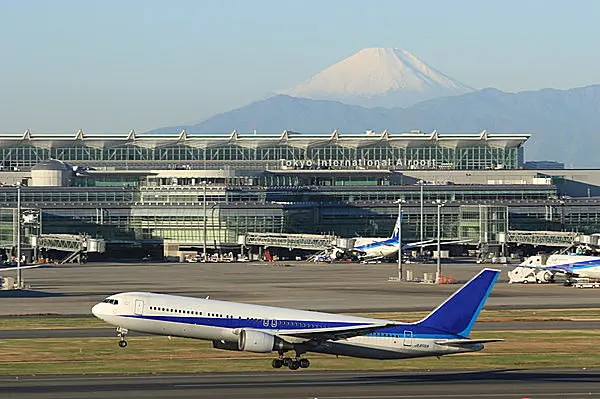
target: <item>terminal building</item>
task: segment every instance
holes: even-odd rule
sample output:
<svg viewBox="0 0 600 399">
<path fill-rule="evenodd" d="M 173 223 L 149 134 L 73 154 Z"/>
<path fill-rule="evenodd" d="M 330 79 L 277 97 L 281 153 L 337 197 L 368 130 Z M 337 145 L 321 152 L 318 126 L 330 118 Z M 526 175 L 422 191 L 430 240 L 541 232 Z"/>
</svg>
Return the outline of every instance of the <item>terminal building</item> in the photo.
<svg viewBox="0 0 600 399">
<path fill-rule="evenodd" d="M 597 170 L 524 169 L 524 147 L 529 134 L 465 133 L 455 134 L 411 132 L 399 133 L 384 132 L 303 134 L 287 131 L 275 134 L 192 134 L 185 131 L 172 134 L 88 134 L 82 131 L 66 134 L 37 134 L 27 131 L 19 134 L 0 134 L 0 243 L 5 249 L 14 244 L 14 218 L 19 190 L 22 209 L 39 212 L 39 225 L 35 231 L 42 234 L 82 234 L 106 240 L 106 256 L 153 254 L 157 257 L 188 249 L 203 251 L 239 251 L 239 236 L 249 233 L 287 233 L 330 234 L 344 237 L 363 236 L 386 236 L 390 234 L 398 212 L 397 200 L 403 201 L 403 239 L 409 241 L 435 238 L 437 231 L 437 201 L 441 201 L 441 231 L 443 239 L 471 239 L 474 245 L 495 245 L 499 234 L 511 230 L 549 230 L 588 233 L 600 231 L 600 174 Z"/>
</svg>

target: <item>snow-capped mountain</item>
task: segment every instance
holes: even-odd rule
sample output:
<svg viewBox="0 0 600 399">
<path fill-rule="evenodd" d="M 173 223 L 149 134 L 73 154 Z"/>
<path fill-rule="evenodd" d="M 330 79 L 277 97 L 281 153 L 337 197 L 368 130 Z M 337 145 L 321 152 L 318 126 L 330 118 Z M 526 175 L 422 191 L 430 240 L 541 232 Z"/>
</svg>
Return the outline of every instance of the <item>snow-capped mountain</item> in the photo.
<svg viewBox="0 0 600 399">
<path fill-rule="evenodd" d="M 421 101 L 439 97 L 458 95 L 473 91 L 474 89 L 441 73 L 424 62 L 408 51 L 396 48 L 366 48 L 343 60 L 327 68 L 312 78 L 290 89 L 282 91 L 279 93 L 301 98 L 332 100 L 354 105 L 359 105 L 367 107 L 406 107 Z"/>
</svg>

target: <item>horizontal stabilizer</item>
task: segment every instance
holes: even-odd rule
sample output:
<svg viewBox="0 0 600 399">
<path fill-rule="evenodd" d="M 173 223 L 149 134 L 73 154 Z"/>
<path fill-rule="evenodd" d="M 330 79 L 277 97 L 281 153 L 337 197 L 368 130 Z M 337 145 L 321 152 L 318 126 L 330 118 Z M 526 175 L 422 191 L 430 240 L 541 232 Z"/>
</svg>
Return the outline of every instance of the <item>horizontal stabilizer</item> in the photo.
<svg viewBox="0 0 600 399">
<path fill-rule="evenodd" d="M 481 344 L 493 342 L 501 342 L 505 340 L 501 339 L 474 339 L 476 340 L 468 339 L 451 339 L 447 340 L 434 341 L 439 345 L 454 346 L 458 347 L 467 346 L 475 344 Z"/>
</svg>

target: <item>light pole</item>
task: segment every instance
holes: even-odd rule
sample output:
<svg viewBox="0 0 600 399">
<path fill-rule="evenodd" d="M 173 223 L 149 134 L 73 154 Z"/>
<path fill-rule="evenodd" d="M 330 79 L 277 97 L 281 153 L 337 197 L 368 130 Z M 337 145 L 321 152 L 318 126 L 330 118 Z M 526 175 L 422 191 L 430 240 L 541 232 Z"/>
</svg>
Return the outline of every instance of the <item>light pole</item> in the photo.
<svg viewBox="0 0 600 399">
<path fill-rule="evenodd" d="M 398 262 L 398 280 L 401 281 L 403 280 L 402 259 L 402 203 L 404 203 L 404 200 L 400 199 L 395 202 L 398 204 Z"/>
<path fill-rule="evenodd" d="M 17 186 L 17 207 L 16 216 L 17 220 L 16 245 L 16 252 L 17 280 L 16 285 L 18 289 L 24 288 L 23 287 L 22 273 L 21 266 L 21 186 L 19 183 Z"/>
<path fill-rule="evenodd" d="M 204 181 L 203 182 L 203 261 L 207 263 L 207 236 L 206 238 L 207 230 L 207 219 L 206 198 L 206 194 L 207 184 L 206 180 Z"/>
<path fill-rule="evenodd" d="M 419 181 L 420 185 L 420 241 L 423 242 L 424 240 L 424 203 L 423 205 L 424 197 L 424 182 L 425 181 L 421 180 Z M 420 250 L 420 254 L 422 257 L 424 249 L 424 248 L 421 244 Z"/>
<path fill-rule="evenodd" d="M 445 204 L 445 202 L 438 199 L 434 202 L 437 206 L 437 258 L 436 279 L 436 283 L 438 283 L 442 274 L 441 269 L 441 209 Z"/>
<path fill-rule="evenodd" d="M 217 202 L 214 202 L 211 207 L 211 233 L 213 240 L 213 247 L 216 252 L 217 250 L 217 243 L 215 227 L 214 215 L 215 207 L 218 205 Z M 219 251 L 218 249 L 219 256 L 221 255 L 221 251 L 220 238 L 219 241 Z M 220 211 L 219 213 L 219 219 L 220 217 Z"/>
</svg>

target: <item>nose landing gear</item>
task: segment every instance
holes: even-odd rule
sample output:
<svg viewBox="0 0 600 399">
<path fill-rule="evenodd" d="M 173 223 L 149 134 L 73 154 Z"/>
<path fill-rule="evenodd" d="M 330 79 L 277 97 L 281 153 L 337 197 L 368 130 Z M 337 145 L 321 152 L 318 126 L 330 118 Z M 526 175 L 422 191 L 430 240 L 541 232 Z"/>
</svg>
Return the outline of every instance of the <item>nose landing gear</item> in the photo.
<svg viewBox="0 0 600 399">
<path fill-rule="evenodd" d="M 127 346 L 126 335 L 127 337 L 128 330 L 124 328 L 119 327 L 115 330 L 117 331 L 117 335 L 120 339 L 119 343 L 119 347 L 124 348 Z"/>
</svg>

